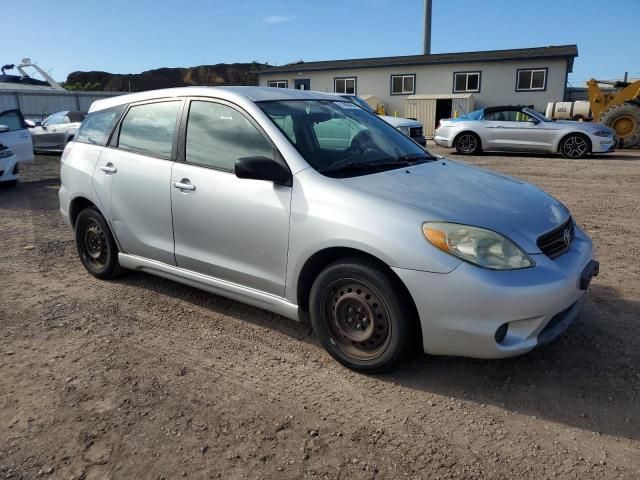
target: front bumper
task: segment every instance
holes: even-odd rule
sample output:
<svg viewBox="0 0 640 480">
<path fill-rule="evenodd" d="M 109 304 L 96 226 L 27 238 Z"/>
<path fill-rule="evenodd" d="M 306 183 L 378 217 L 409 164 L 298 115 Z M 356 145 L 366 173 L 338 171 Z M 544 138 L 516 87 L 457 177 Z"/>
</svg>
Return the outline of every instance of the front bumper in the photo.
<svg viewBox="0 0 640 480">
<path fill-rule="evenodd" d="M 613 151 L 615 148 L 616 142 L 614 138 L 607 137 L 603 137 L 591 136 L 591 153 L 607 153 Z"/>
<path fill-rule="evenodd" d="M 12 181 L 18 179 L 19 171 L 18 173 L 19 168 L 17 158 L 14 154 L 11 156 L 6 158 L 0 159 L 0 182 Z"/>
<path fill-rule="evenodd" d="M 451 148 L 452 148 L 453 144 L 453 140 L 447 137 L 445 137 L 440 135 L 439 136 L 437 130 L 433 139 L 436 144 L 442 147 Z"/>
<path fill-rule="evenodd" d="M 440 274 L 397 268 L 393 269 L 411 293 L 418 310 L 422 329 L 424 351 L 429 354 L 448 355 L 482 358 L 502 358 L 526 353 L 538 345 L 550 341 L 563 332 L 578 314 L 584 302 L 585 273 L 593 257 L 591 240 L 577 227 L 576 235 L 569 250 L 553 260 L 542 254 L 532 255 L 537 265 L 528 269 L 508 271 L 493 271 L 464 263 L 450 273 Z M 507 324 L 506 335 L 498 329 Z"/>
<path fill-rule="evenodd" d="M 409 137 L 413 140 L 419 144 L 424 147 L 426 147 L 427 139 L 423 136 L 420 136 L 416 137 Z"/>
</svg>

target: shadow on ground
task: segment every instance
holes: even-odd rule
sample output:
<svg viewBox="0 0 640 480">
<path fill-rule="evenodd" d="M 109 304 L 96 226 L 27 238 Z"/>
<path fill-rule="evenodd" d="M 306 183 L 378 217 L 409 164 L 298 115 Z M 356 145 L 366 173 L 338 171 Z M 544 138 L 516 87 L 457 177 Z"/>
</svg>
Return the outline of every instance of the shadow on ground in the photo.
<svg viewBox="0 0 640 480">
<path fill-rule="evenodd" d="M 394 383 L 416 390 L 499 407 L 505 410 L 542 418 L 570 426 L 620 437 L 640 439 L 640 353 L 636 337 L 627 336 L 616 330 L 620 322 L 628 322 L 640 317 L 640 303 L 621 299 L 614 289 L 594 284 L 583 312 L 566 333 L 552 343 L 520 357 L 500 360 L 481 360 L 421 355 L 390 373 L 372 377 L 380 381 Z M 234 318 L 272 329 L 321 349 L 308 324 L 294 322 L 274 314 L 192 288 L 140 273 L 131 273 L 118 281 L 207 308 Z"/>
</svg>

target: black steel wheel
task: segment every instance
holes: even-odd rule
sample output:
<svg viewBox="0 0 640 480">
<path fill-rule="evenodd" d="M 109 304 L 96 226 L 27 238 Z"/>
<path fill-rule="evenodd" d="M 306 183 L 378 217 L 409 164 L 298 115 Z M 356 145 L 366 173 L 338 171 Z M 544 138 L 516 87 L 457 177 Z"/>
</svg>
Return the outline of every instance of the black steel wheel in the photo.
<svg viewBox="0 0 640 480">
<path fill-rule="evenodd" d="M 457 152 L 461 154 L 466 155 L 476 154 L 480 153 L 482 148 L 481 141 L 477 134 L 470 132 L 461 132 L 455 140 L 455 147 Z"/>
<path fill-rule="evenodd" d="M 81 211 L 76 220 L 75 227 L 76 245 L 81 260 L 85 268 L 93 275 L 98 278 L 105 279 L 112 278 L 120 272 L 121 268 L 119 265 L 117 256 L 118 250 L 107 223 L 97 209 L 93 207 L 88 207 Z"/>
<path fill-rule="evenodd" d="M 589 139 L 584 135 L 575 133 L 567 135 L 561 142 L 560 147 L 560 151 L 565 158 L 574 159 L 580 159 L 585 157 L 590 151 L 590 146 Z"/>
<path fill-rule="evenodd" d="M 348 367 L 359 371 L 377 372 L 389 369 L 399 361 L 409 350 L 410 332 L 415 324 L 411 309 L 407 307 L 406 295 L 390 275 L 373 262 L 365 259 L 352 258 L 338 261 L 330 265 L 318 276 L 312 288 L 310 298 L 310 314 L 313 327 L 323 345 L 333 357 Z"/>
</svg>

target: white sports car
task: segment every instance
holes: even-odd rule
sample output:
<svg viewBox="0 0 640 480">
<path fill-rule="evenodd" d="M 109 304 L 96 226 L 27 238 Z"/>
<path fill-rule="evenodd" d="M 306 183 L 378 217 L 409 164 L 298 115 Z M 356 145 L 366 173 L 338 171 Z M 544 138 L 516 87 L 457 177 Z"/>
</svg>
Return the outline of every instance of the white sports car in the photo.
<svg viewBox="0 0 640 480">
<path fill-rule="evenodd" d="M 483 151 L 508 151 L 560 153 L 566 158 L 577 159 L 582 158 L 591 153 L 604 153 L 612 151 L 615 145 L 615 130 L 600 124 L 571 121 L 554 121 L 528 107 L 516 106 L 500 106 L 481 109 L 460 117 L 441 120 L 434 136 L 435 143 L 443 147 L 454 148 L 461 154 L 477 154 Z"/>
</svg>

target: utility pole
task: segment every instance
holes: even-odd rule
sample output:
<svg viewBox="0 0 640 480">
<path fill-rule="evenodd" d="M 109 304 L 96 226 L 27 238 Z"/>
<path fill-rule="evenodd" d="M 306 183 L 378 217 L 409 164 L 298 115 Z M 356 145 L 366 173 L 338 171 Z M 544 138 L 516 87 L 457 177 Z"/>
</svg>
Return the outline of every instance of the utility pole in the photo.
<svg viewBox="0 0 640 480">
<path fill-rule="evenodd" d="M 425 0 L 424 7 L 424 22 L 423 55 L 431 55 L 431 28 L 432 6 L 432 0 Z"/>
</svg>

